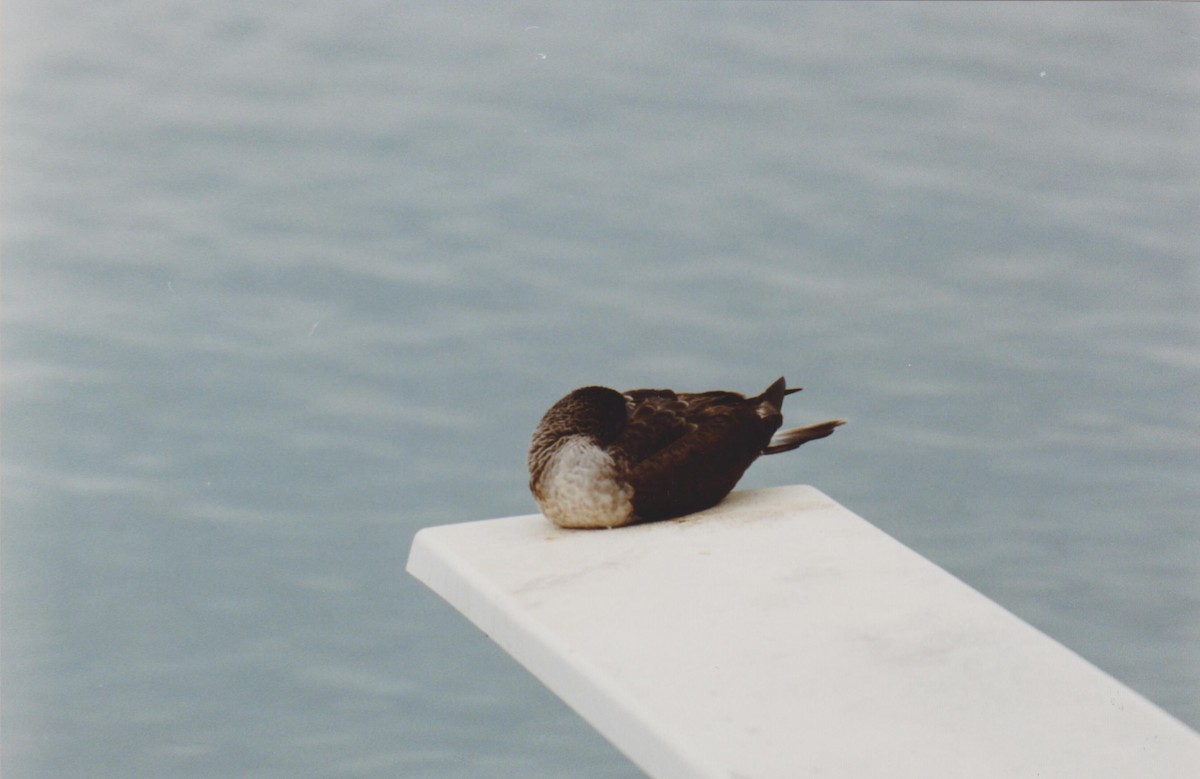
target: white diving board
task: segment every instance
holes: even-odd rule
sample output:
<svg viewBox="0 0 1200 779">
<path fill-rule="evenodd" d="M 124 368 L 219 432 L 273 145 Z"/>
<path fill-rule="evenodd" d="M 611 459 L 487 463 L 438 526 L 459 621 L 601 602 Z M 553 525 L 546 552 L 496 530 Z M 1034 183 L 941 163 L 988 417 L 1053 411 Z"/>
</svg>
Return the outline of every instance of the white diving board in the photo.
<svg viewBox="0 0 1200 779">
<path fill-rule="evenodd" d="M 654 779 L 796 779 L 807 777 L 914 779 L 1028 777 L 1099 779 L 1200 778 L 1200 736 L 1136 693 L 810 486 L 736 492 L 713 509 L 678 520 L 608 530 L 562 530 L 538 514 L 422 529 L 414 538 L 407 569 L 465 615 Z"/>
</svg>

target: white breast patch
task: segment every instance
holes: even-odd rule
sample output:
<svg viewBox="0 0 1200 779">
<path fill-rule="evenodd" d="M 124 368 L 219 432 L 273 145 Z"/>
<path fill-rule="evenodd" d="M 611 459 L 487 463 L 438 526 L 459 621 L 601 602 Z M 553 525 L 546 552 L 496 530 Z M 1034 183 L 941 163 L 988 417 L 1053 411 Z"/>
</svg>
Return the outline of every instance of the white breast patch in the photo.
<svg viewBox="0 0 1200 779">
<path fill-rule="evenodd" d="M 629 524 L 634 520 L 632 502 L 633 490 L 617 478 L 615 464 L 612 457 L 585 437 L 574 436 L 565 440 L 551 457 L 537 490 L 540 495 L 539 505 L 544 515 L 559 526 L 569 528 L 609 528 Z"/>
</svg>

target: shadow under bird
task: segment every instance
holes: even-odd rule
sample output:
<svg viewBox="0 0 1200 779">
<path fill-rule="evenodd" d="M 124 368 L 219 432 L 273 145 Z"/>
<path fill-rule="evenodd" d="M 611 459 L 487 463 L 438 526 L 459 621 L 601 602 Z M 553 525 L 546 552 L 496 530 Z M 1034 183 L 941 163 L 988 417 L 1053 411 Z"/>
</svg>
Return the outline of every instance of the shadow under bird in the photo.
<svg viewBox="0 0 1200 779">
<path fill-rule="evenodd" d="M 558 401 L 544 414 L 533 435 L 528 457 L 531 490 L 544 516 L 564 528 L 609 528 L 673 518 L 708 508 L 723 500 L 758 456 L 790 451 L 807 442 L 829 436 L 844 420 L 833 420 L 806 427 L 781 430 L 783 397 L 800 389 L 787 387 L 782 376 L 761 394 L 753 397 L 727 391 L 680 393 L 663 389 L 639 389 L 622 392 L 595 385 L 576 389 Z"/>
</svg>

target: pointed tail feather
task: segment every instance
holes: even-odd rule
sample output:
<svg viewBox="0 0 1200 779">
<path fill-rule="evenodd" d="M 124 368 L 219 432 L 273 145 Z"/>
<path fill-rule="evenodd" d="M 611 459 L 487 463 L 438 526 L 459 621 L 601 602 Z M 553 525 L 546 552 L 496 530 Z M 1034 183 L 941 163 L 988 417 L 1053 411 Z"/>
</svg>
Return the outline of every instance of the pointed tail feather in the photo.
<svg viewBox="0 0 1200 779">
<path fill-rule="evenodd" d="M 784 378 L 780 377 L 754 400 L 758 400 L 760 405 L 764 402 L 770 404 L 777 411 L 781 409 L 785 391 L 786 383 Z"/>
<path fill-rule="evenodd" d="M 774 454 L 789 451 L 797 448 L 806 442 L 826 437 L 832 434 L 836 427 L 845 424 L 845 420 L 832 420 L 825 422 L 801 428 L 794 428 L 778 431 L 771 439 L 767 447 L 763 449 L 763 454 Z"/>
<path fill-rule="evenodd" d="M 782 408 L 783 397 L 801 391 L 802 388 L 787 388 L 785 378 L 781 377 L 755 399 L 761 402 L 764 401 L 771 404 L 777 411 Z"/>
</svg>

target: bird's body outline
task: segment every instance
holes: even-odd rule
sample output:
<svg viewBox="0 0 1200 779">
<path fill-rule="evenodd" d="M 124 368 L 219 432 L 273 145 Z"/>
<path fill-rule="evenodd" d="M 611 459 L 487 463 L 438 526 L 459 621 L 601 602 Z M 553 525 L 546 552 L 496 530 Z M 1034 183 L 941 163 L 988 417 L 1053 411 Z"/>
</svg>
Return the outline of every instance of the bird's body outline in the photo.
<svg viewBox="0 0 1200 779">
<path fill-rule="evenodd" d="M 834 420 L 806 427 L 781 430 L 783 397 L 800 389 L 788 388 L 782 376 L 762 393 L 753 397 L 722 390 L 689 393 L 663 389 L 638 389 L 621 392 L 606 387 L 590 386 L 576 389 L 551 406 L 534 431 L 529 452 L 530 489 L 543 514 L 555 524 L 569 528 L 607 528 L 675 518 L 708 508 L 723 500 L 758 456 L 789 451 L 808 441 L 829 436 L 844 420 Z"/>
</svg>

